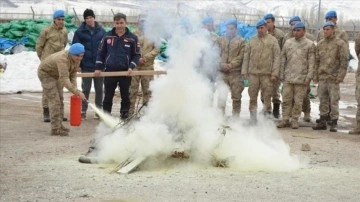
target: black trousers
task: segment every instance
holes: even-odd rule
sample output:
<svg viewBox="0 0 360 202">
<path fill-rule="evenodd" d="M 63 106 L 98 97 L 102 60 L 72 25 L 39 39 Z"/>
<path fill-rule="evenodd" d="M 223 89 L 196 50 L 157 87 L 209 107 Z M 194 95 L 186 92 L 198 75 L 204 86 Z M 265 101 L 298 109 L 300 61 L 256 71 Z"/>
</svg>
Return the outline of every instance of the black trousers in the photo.
<svg viewBox="0 0 360 202">
<path fill-rule="evenodd" d="M 117 85 L 120 88 L 121 102 L 120 114 L 122 117 L 127 116 L 129 111 L 130 105 L 129 91 L 131 83 L 131 77 L 123 76 L 121 77 L 105 77 L 104 80 L 104 87 L 105 93 L 103 103 L 103 110 L 109 113 L 111 113 L 113 103 L 113 99 Z"/>
</svg>

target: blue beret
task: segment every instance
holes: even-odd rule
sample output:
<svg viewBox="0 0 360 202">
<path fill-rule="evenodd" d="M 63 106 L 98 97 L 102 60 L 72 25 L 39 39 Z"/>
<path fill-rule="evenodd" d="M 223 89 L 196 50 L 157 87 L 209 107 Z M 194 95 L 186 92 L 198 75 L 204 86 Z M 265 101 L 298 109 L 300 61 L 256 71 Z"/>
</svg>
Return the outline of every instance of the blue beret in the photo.
<svg viewBox="0 0 360 202">
<path fill-rule="evenodd" d="M 294 16 L 289 20 L 289 24 L 291 24 L 293 22 L 301 22 L 301 20 L 299 16 Z"/>
<path fill-rule="evenodd" d="M 69 49 L 69 53 L 72 55 L 76 55 L 83 54 L 85 52 L 85 48 L 84 47 L 81 43 L 75 43 L 71 45 Z"/>
<path fill-rule="evenodd" d="M 337 17 L 337 15 L 336 11 L 328 11 L 325 16 L 325 20 L 327 18 Z"/>
<path fill-rule="evenodd" d="M 305 26 L 303 22 L 298 22 L 294 25 L 293 29 L 300 28 L 304 28 L 305 30 Z"/>
<path fill-rule="evenodd" d="M 56 10 L 53 15 L 53 19 L 60 18 L 60 17 L 64 17 L 65 15 L 65 14 L 64 10 Z"/>
<path fill-rule="evenodd" d="M 323 29 L 324 28 L 328 26 L 333 26 L 334 28 L 335 24 L 333 22 L 329 21 L 328 21 L 323 25 Z"/>
<path fill-rule="evenodd" d="M 274 18 L 273 14 L 269 13 L 265 15 L 264 18 L 266 20 Z"/>
<path fill-rule="evenodd" d="M 256 24 L 256 28 L 259 28 L 261 26 L 266 25 L 266 21 L 263 19 L 259 19 L 261 20 L 258 20 Z"/>
<path fill-rule="evenodd" d="M 202 24 L 212 24 L 213 22 L 213 18 L 211 16 L 207 16 L 202 20 Z"/>
<path fill-rule="evenodd" d="M 236 19 L 232 19 L 228 21 L 227 20 L 226 26 L 230 25 L 234 25 L 237 26 L 237 20 Z"/>
</svg>

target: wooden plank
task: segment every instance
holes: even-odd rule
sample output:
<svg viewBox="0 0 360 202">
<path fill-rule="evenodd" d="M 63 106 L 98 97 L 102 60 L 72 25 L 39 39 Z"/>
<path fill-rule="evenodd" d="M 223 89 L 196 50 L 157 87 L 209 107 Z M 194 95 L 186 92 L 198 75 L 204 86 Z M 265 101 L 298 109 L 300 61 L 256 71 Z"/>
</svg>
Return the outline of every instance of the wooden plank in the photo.
<svg viewBox="0 0 360 202">
<path fill-rule="evenodd" d="M 135 159 L 125 166 L 119 169 L 117 172 L 121 174 L 127 174 L 136 169 L 146 158 L 144 157 L 139 157 Z"/>
<path fill-rule="evenodd" d="M 131 75 L 129 76 L 143 76 L 158 75 L 165 74 L 168 72 L 160 70 L 155 71 L 149 70 L 145 70 L 143 71 L 133 71 Z M 101 72 L 99 77 L 107 77 L 124 76 L 128 76 L 128 72 L 126 71 L 119 71 L 115 72 Z M 94 73 L 77 73 L 77 77 L 95 77 Z"/>
</svg>

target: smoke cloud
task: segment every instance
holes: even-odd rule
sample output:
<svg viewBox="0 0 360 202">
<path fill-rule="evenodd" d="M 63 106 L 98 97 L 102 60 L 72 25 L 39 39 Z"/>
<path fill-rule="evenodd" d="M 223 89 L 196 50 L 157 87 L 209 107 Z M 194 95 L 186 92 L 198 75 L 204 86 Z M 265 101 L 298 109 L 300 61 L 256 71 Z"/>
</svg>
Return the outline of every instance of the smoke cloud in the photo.
<svg viewBox="0 0 360 202">
<path fill-rule="evenodd" d="M 289 171 L 298 169 L 300 165 L 299 159 L 295 156 L 291 155 L 289 147 L 279 135 L 273 123 L 260 117 L 259 124 L 255 126 L 247 126 L 245 120 L 235 119 L 229 122 L 225 121 L 221 112 L 213 103 L 217 95 L 223 92 L 215 92 L 214 84 L 208 76 L 217 72 L 217 60 L 219 51 L 211 40 L 208 32 L 202 28 L 201 21 L 202 17 L 195 12 L 185 12 L 181 14 L 159 9 L 153 9 L 146 14 L 145 35 L 159 46 L 162 40 L 166 40 L 168 44 L 167 54 L 169 59 L 165 66 L 168 74 L 154 80 L 151 84 L 152 97 L 144 114 L 139 120 L 112 132 L 107 129 L 105 130 L 103 125 L 99 126 L 97 134 L 99 136 L 96 155 L 102 162 L 112 162 L 119 163 L 129 158 L 148 157 L 144 168 L 150 168 L 165 166 L 169 163 L 168 158 L 176 151 L 185 151 L 189 156 L 188 163 L 202 167 L 211 166 L 216 162 L 226 161 L 227 166 L 232 169 L 257 171 L 261 170 L 272 171 Z M 176 165 L 179 161 L 169 161 Z M 225 129 L 224 124 L 230 127 Z M 243 93 L 247 93 L 246 89 Z"/>
</svg>

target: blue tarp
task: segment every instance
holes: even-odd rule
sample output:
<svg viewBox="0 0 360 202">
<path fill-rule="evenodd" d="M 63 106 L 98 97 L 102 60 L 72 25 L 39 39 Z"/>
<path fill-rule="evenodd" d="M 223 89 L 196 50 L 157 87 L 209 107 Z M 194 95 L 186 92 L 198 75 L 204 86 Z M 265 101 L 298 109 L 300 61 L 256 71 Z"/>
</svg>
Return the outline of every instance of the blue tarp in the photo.
<svg viewBox="0 0 360 202">
<path fill-rule="evenodd" d="M 245 23 L 238 22 L 238 26 L 237 24 L 238 30 L 238 34 L 246 40 L 248 41 L 254 36 L 257 34 L 257 31 L 255 26 L 252 26 L 248 24 L 243 24 Z M 231 20 L 227 20 L 222 22 L 219 24 L 219 31 L 221 36 L 225 35 L 226 31 L 226 27 L 227 23 Z"/>
<path fill-rule="evenodd" d="M 12 51 L 14 47 L 18 45 L 22 45 L 24 46 L 28 41 L 28 36 L 26 36 L 21 39 L 22 40 L 15 40 L 7 38 L 1 37 L 0 38 L 0 53 L 3 54 L 10 54 L 14 53 Z"/>
</svg>

